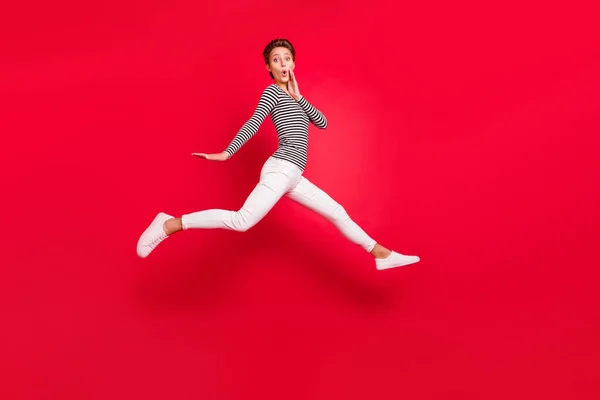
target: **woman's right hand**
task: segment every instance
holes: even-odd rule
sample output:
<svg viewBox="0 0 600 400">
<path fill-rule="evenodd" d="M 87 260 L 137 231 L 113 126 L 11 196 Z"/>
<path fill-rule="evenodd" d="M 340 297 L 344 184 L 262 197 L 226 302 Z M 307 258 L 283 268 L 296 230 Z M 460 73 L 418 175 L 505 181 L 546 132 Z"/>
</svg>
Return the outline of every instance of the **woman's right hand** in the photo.
<svg viewBox="0 0 600 400">
<path fill-rule="evenodd" d="M 224 151 L 225 152 L 213 154 L 199 153 L 192 153 L 192 155 L 197 157 L 204 158 L 208 160 L 217 161 L 226 161 L 230 156 L 228 152 Z"/>
</svg>

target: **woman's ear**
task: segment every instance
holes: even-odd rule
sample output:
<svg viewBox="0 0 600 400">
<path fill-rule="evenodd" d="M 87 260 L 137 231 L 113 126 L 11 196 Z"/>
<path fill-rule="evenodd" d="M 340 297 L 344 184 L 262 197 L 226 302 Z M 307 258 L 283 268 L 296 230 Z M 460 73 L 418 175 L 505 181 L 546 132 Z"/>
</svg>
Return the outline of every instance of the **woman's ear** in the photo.
<svg viewBox="0 0 600 400">
<path fill-rule="evenodd" d="M 265 64 L 265 66 L 268 72 L 271 72 L 271 69 L 270 64 L 266 63 L 268 64 Z"/>
</svg>

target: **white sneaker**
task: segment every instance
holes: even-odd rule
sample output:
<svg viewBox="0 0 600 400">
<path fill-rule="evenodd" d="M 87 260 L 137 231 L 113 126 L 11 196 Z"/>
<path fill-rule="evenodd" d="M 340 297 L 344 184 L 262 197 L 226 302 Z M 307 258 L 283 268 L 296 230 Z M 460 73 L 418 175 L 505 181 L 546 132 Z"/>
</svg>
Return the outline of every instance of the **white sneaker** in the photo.
<svg viewBox="0 0 600 400">
<path fill-rule="evenodd" d="M 168 237 L 163 228 L 164 222 L 173 217 L 160 211 L 150 225 L 143 233 L 139 239 L 137 245 L 137 255 L 142 258 L 146 257 L 164 240 Z"/>
<path fill-rule="evenodd" d="M 383 270 L 396 267 L 404 266 L 415 263 L 420 261 L 420 257 L 416 256 L 405 255 L 392 251 L 391 255 L 384 259 L 376 258 L 376 270 Z"/>
</svg>

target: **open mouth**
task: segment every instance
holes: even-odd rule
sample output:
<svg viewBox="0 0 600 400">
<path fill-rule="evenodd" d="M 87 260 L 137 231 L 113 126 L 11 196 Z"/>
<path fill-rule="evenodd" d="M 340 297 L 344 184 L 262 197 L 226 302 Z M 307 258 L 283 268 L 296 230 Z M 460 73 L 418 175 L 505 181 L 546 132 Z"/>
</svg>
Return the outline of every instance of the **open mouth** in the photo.
<svg viewBox="0 0 600 400">
<path fill-rule="evenodd" d="M 283 69 L 282 74 L 284 77 L 287 76 L 288 76 L 288 71 L 286 70 L 284 70 Z"/>
</svg>

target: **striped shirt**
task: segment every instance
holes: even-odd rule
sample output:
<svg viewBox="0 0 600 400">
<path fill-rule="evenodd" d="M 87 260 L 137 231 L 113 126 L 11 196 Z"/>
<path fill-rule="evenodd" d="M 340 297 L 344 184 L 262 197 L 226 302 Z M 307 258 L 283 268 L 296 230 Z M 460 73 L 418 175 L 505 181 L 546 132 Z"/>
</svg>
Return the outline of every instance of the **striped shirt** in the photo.
<svg viewBox="0 0 600 400">
<path fill-rule="evenodd" d="M 247 122 L 243 125 L 225 151 L 232 156 L 251 138 L 256 134 L 266 117 L 270 114 L 278 136 L 278 147 L 272 156 L 292 162 L 302 170 L 306 167 L 307 161 L 308 139 L 308 126 L 311 121 L 318 129 L 326 129 L 327 121 L 324 115 L 303 97 L 296 101 L 281 88 L 275 84 L 271 84 L 263 92 L 254 113 Z"/>
</svg>

